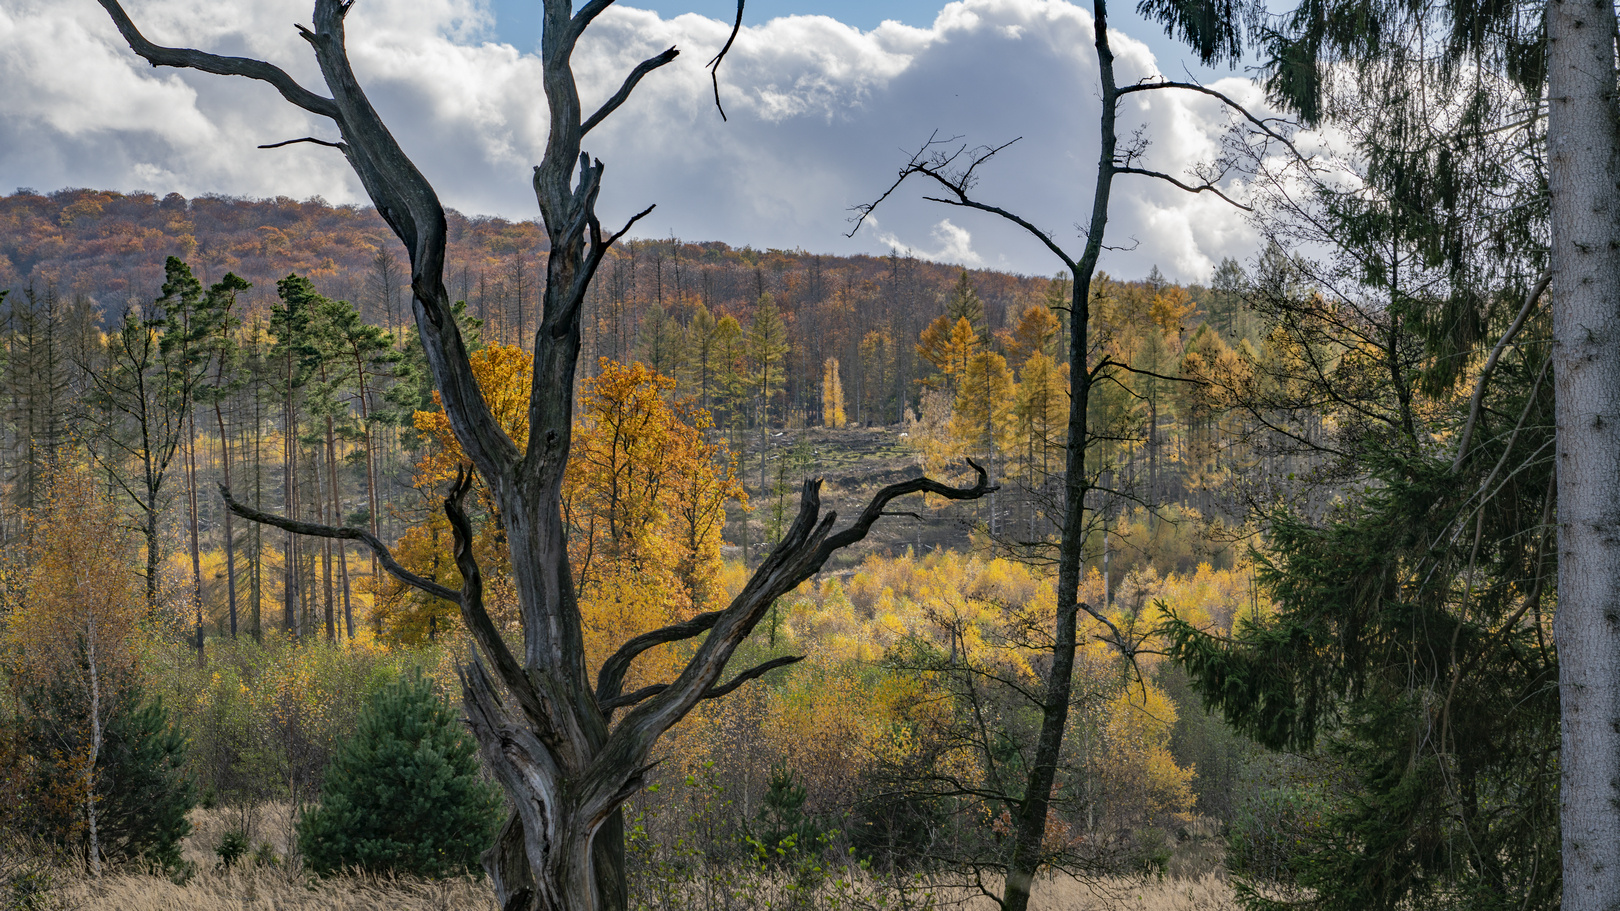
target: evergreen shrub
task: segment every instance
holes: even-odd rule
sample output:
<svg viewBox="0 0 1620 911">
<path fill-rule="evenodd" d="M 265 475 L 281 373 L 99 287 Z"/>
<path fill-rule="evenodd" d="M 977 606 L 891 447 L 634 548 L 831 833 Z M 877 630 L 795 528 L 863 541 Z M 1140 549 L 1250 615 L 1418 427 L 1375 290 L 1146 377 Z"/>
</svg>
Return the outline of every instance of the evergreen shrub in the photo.
<svg viewBox="0 0 1620 911">
<path fill-rule="evenodd" d="M 361 713 L 355 734 L 340 746 L 324 779 L 319 807 L 304 815 L 298 826 L 298 845 L 308 869 L 321 875 L 348 868 L 442 877 L 477 870 L 481 853 L 492 844 L 502 807 L 498 791 L 480 777 L 472 742 L 442 695 L 418 672 L 377 692 Z"/>
<path fill-rule="evenodd" d="M 179 843 L 191 830 L 187 815 L 196 802 L 195 787 L 186 772 L 188 742 L 173 724 L 161 698 L 144 699 L 139 687 L 131 685 L 106 697 L 114 702 L 106 722 L 96 769 L 97 840 L 101 857 L 111 863 L 141 863 L 173 873 L 184 868 Z M 32 810 L 20 821 L 22 834 L 82 854 L 87 851 L 88 834 L 81 792 L 69 785 L 78 783 L 66 776 L 77 769 L 76 759 L 87 752 L 90 722 L 79 700 L 61 684 L 25 691 L 23 703 L 28 724 L 23 733 L 25 749 L 35 760 L 30 764 L 27 801 Z"/>
</svg>

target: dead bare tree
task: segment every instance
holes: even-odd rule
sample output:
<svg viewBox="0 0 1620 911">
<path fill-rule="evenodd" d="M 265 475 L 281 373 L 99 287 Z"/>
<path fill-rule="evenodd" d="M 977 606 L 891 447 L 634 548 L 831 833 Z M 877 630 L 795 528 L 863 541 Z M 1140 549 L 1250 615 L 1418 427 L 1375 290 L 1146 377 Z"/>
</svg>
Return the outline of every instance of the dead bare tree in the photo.
<svg viewBox="0 0 1620 911">
<path fill-rule="evenodd" d="M 1222 185 L 1237 160 L 1229 155 L 1199 168 L 1185 180 L 1142 165 L 1147 145 L 1140 132 L 1121 143 L 1117 124 L 1121 100 L 1136 93 L 1183 90 L 1217 99 L 1236 115 L 1232 141 L 1255 140 L 1262 144 L 1277 144 L 1302 161 L 1279 121 L 1255 116 L 1223 93 L 1194 82 L 1151 79 L 1124 86 L 1118 85 L 1108 33 L 1106 0 L 1093 0 L 1094 44 L 1098 56 L 1101 103 L 1099 159 L 1090 222 L 1083 230 L 1085 244 L 1076 259 L 1047 232 L 1016 213 L 974 198 L 979 168 L 1011 144 L 970 149 L 954 141 L 931 137 L 901 169 L 892 185 L 874 201 L 857 207 L 852 236 L 870 214 L 912 177 L 921 179 L 941 195 L 923 197 L 942 204 L 987 212 L 1019 227 L 1040 242 L 1072 275 L 1069 345 L 1070 405 L 1058 551 L 1057 617 L 1050 644 L 1046 689 L 1040 704 L 1042 722 L 1015 815 L 1013 844 L 1004 865 L 1004 888 L 1000 897 L 986 892 L 1005 911 L 1026 911 L 1036 872 L 1060 858 L 1043 844 L 1071 701 L 1078 615 L 1082 610 L 1106 627 L 1108 640 L 1129 660 L 1139 647 L 1139 637 L 1117 628 L 1098 607 L 1079 603 L 1088 493 L 1099 485 L 1087 466 L 1089 396 L 1094 385 L 1131 366 L 1091 355 L 1089 332 L 1091 285 L 1104 244 L 1113 179 L 1119 175 L 1137 175 L 1160 180 L 1192 194 L 1210 192 L 1242 210 L 1249 207 L 1227 195 Z M 1235 4 L 1226 10 L 1228 18 L 1204 27 L 1194 42 L 1206 62 L 1220 54 L 1227 32 L 1242 27 L 1234 18 L 1243 13 Z M 1171 2 L 1168 13 L 1152 12 L 1164 22 L 1185 13 L 1181 7 Z"/>
<path fill-rule="evenodd" d="M 640 788 L 657 740 L 701 700 L 716 698 L 782 664 L 783 658 L 721 680 L 729 659 L 774 601 L 817 571 L 833 552 L 862 539 L 894 498 L 924 491 L 952 499 L 978 498 L 990 490 L 984 471 L 973 486 L 956 489 L 922 477 L 880 490 L 851 526 L 834 532 L 835 513 L 821 514 L 817 481 L 805 482 L 798 518 L 729 607 L 627 641 L 604 665 L 593 684 L 588 672 L 560 505 L 561 486 L 570 448 L 582 305 L 589 284 L 607 251 L 650 207 L 613 234 L 603 233 L 595 208 L 605 166 L 580 150 L 583 138 L 624 103 L 643 77 L 677 58 L 675 47 L 641 62 L 598 110 L 584 117 L 570 59 L 583 32 L 614 0 L 544 0 L 541 54 L 551 131 L 532 182 L 549 242 L 541 325 L 534 338 L 528 448 L 522 450 L 501 430 L 478 389 L 444 284 L 446 217 L 434 190 L 403 151 L 366 98 L 347 57 L 343 25 L 354 0 L 315 0 L 312 27 L 298 26 L 298 34 L 311 45 L 330 97 L 311 91 L 268 62 L 156 45 L 141 34 L 117 0 L 99 0 L 134 51 L 151 63 L 268 82 L 289 102 L 336 125 L 338 140 L 297 139 L 337 149 L 346 157 L 380 213 L 408 250 L 414 318 L 451 427 L 477 473 L 491 489 L 511 549 L 513 583 L 520 602 L 523 638 L 521 654 L 507 645 L 484 608 L 482 576 L 472 554 L 470 524 L 461 504 L 472 478 L 465 472 L 446 500 L 464 587 L 456 592 L 404 571 L 370 531 L 309 524 L 272 516 L 225 497 L 235 514 L 299 534 L 362 541 L 401 580 L 458 604 L 477 647 L 463 670 L 466 710 L 482 752 L 517 808 L 484 861 L 503 911 L 616 911 L 626 906 L 621 803 Z M 703 637 L 683 671 L 669 684 L 621 693 L 627 669 L 648 648 Z"/>
</svg>

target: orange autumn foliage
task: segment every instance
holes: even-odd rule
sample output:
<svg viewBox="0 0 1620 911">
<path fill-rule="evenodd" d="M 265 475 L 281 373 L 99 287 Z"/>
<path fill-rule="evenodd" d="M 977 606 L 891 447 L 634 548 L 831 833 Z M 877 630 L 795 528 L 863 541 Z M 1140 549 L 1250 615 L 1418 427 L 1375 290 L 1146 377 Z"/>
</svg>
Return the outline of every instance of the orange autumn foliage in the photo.
<svg viewBox="0 0 1620 911">
<path fill-rule="evenodd" d="M 136 676 L 145 609 L 142 585 L 135 568 L 140 564 L 139 549 L 125 522 L 86 469 L 63 467 L 49 480 L 44 506 L 29 517 L 30 534 L 15 574 L 7 573 L 7 613 L 3 629 L 5 676 L 18 690 L 53 690 L 70 701 L 70 717 L 83 716 L 85 729 L 60 732 L 59 747 L 31 759 L 54 767 L 48 792 L 31 795 L 58 815 L 73 817 L 98 787 L 96 770 L 105 727 L 125 689 Z"/>
<path fill-rule="evenodd" d="M 728 500 L 745 498 L 725 444 L 707 441 L 708 412 L 668 400 L 674 381 L 640 364 L 622 365 L 603 359 L 598 377 L 584 381 L 564 487 L 564 518 L 570 533 L 570 551 L 590 659 L 595 663 L 626 638 L 708 608 L 720 597 L 720 539 Z M 498 423 L 520 448 L 526 445 L 528 394 L 532 376 L 532 356 L 512 346 L 490 346 L 471 355 L 473 372 Z M 456 607 L 389 582 L 378 608 L 378 618 L 390 637 L 415 642 L 458 621 Z M 450 553 L 451 535 L 441 510 L 434 509 L 399 540 L 397 558 L 410 569 L 452 588 L 462 581 Z M 414 426 L 431 445 L 417 466 L 416 485 L 431 499 L 452 480 L 465 459 L 442 410 L 417 412 Z M 475 523 L 474 549 L 488 581 L 497 617 L 512 622 L 516 608 L 503 581 L 510 562 L 487 491 L 480 490 L 479 502 L 487 520 Z M 661 663 L 655 653 L 638 664 L 638 673 L 656 673 Z"/>
</svg>

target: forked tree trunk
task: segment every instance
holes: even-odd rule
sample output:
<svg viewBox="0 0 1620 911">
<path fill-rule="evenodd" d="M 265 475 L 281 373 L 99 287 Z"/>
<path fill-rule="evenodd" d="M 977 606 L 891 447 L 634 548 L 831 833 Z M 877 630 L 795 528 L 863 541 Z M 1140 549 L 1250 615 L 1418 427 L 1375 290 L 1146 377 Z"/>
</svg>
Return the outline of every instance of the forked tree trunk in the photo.
<svg viewBox="0 0 1620 911">
<path fill-rule="evenodd" d="M 156 45 L 140 34 L 117 0 L 100 0 L 132 48 L 152 63 L 248 77 L 270 83 L 292 104 L 335 123 L 342 138 L 338 146 L 410 256 L 415 321 L 447 418 L 463 450 L 496 499 L 509 548 L 523 635 L 521 652 L 513 653 L 483 606 L 481 572 L 472 554 L 472 528 L 460 505 L 473 480 L 463 474 L 446 502 L 464 587 L 455 591 L 402 569 L 372 533 L 272 516 L 224 497 L 236 514 L 296 533 L 365 542 L 393 575 L 437 597 L 457 602 L 478 648 L 462 670 L 468 719 L 485 759 L 518 808 L 485 860 L 502 911 L 618 911 L 626 905 L 620 806 L 642 787 L 657 740 L 703 699 L 716 698 L 798 657 L 776 659 L 721 681 L 733 653 L 773 602 L 819 570 L 832 553 L 863 538 L 894 498 L 924 492 L 952 499 L 975 499 L 989 491 L 982 469 L 973 487 L 953 488 L 922 478 L 887 486 L 846 529 L 834 533 L 835 514 L 820 512 L 819 482 L 805 482 L 798 518 L 728 607 L 630 640 L 607 660 L 593 682 L 588 673 L 561 512 L 561 485 L 569 454 L 582 305 L 592 277 L 609 248 L 641 215 L 609 237 L 594 212 L 604 166 L 581 153 L 582 136 L 623 104 L 642 77 L 676 58 L 673 48 L 638 65 L 597 113 L 584 117 L 571 68 L 571 53 L 582 32 L 613 0 L 591 0 L 575 11 L 572 0 L 544 0 L 542 51 L 545 97 L 551 116 L 546 152 L 532 179 L 550 250 L 530 397 L 528 446 L 522 451 L 500 428 L 478 388 L 445 286 L 446 216 L 436 193 L 388 132 L 358 84 L 345 52 L 344 23 L 350 1 L 316 0 L 311 28 L 300 30 L 312 48 L 331 98 L 310 92 L 272 64 Z M 623 693 L 623 683 L 635 658 L 658 645 L 700 639 L 689 662 L 670 683 Z"/>
<path fill-rule="evenodd" d="M 1615 11 L 1609 0 L 1567 0 L 1547 4 L 1548 70 L 1548 158 L 1556 416 L 1558 535 L 1558 610 L 1555 622 L 1561 697 L 1561 813 L 1564 911 L 1611 911 L 1620 906 L 1620 455 L 1620 224 L 1620 132 L 1616 108 Z"/>
</svg>

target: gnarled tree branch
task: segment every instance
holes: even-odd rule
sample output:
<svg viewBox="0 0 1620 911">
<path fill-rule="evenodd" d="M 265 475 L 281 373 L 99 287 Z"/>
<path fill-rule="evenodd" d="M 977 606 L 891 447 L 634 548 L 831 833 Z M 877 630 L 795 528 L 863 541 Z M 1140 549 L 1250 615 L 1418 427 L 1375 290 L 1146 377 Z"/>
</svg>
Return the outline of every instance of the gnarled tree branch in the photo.
<svg viewBox="0 0 1620 911">
<path fill-rule="evenodd" d="M 763 663 L 738 674 L 726 683 L 709 689 L 700 697 L 704 700 L 720 698 L 734 691 L 744 684 L 778 668 L 785 667 L 803 660 L 805 656 L 784 656 Z M 668 690 L 669 684 L 654 684 L 623 695 L 617 696 L 600 704 L 603 712 L 610 713 L 619 708 L 634 705 Z"/>
<path fill-rule="evenodd" d="M 398 563 L 386 546 L 368 531 L 350 527 L 339 527 L 296 521 L 264 512 L 236 501 L 227 486 L 220 484 L 219 490 L 228 509 L 234 514 L 252 522 L 268 525 L 300 535 L 358 541 L 370 548 L 387 571 L 400 580 L 433 596 L 447 601 L 458 602 L 462 593 L 411 572 Z"/>
<path fill-rule="evenodd" d="M 470 521 L 462 504 L 472 485 L 474 474 L 464 466 L 458 469 L 458 476 L 444 502 L 444 508 L 451 526 L 455 560 L 464 582 L 457 600 L 464 622 L 482 651 L 494 665 L 502 681 L 531 717 L 541 721 L 549 717 L 541 698 L 495 626 L 483 603 L 483 578 L 473 550 L 474 536 Z M 549 748 L 560 749 L 555 729 L 543 726 L 536 732 Z"/>
<path fill-rule="evenodd" d="M 596 693 L 598 702 L 604 706 L 617 700 L 620 696 L 624 679 L 633 660 L 641 654 L 659 645 L 690 639 L 709 631 L 722 616 L 723 611 L 713 611 L 700 614 L 682 622 L 641 634 L 629 640 L 605 661 L 599 672 Z"/>
<path fill-rule="evenodd" d="M 643 77 L 652 71 L 673 61 L 679 54 L 678 48 L 670 47 L 659 55 L 645 60 L 634 68 L 618 91 L 593 114 L 583 122 L 580 132 L 583 137 L 621 106 L 630 96 L 635 87 Z"/>
<path fill-rule="evenodd" d="M 269 83 L 290 103 L 311 113 L 335 119 L 340 117 L 334 100 L 309 91 L 297 83 L 289 74 L 268 62 L 247 58 L 221 56 L 192 49 L 167 47 L 153 43 L 144 37 L 117 0 L 98 0 L 133 51 L 155 67 L 164 66 L 193 69 L 219 75 L 239 76 Z"/>
</svg>

